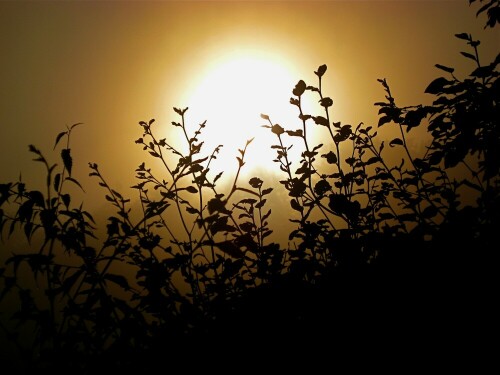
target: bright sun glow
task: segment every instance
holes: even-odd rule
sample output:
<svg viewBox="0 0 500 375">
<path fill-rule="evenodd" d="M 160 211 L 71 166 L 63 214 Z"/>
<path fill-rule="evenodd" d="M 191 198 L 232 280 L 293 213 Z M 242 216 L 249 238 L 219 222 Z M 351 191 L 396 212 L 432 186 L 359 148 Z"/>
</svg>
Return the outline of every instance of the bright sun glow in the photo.
<svg viewBox="0 0 500 375">
<path fill-rule="evenodd" d="M 297 109 L 288 102 L 299 76 L 282 61 L 237 54 L 232 54 L 219 61 L 207 70 L 184 101 L 189 108 L 186 118 L 191 130 L 207 119 L 206 127 L 201 137 L 204 142 L 205 153 L 221 143 L 223 146 L 213 169 L 226 171 L 230 174 L 238 168 L 236 158 L 239 154 L 238 149 L 243 149 L 247 140 L 254 139 L 247 149 L 242 175 L 246 177 L 260 170 L 280 170 L 273 161 L 276 152 L 269 147 L 277 142 L 277 138 L 270 130 L 262 127 L 267 122 L 260 117 L 261 113 L 268 114 L 273 122 L 279 124 L 288 129 L 298 128 Z"/>
</svg>

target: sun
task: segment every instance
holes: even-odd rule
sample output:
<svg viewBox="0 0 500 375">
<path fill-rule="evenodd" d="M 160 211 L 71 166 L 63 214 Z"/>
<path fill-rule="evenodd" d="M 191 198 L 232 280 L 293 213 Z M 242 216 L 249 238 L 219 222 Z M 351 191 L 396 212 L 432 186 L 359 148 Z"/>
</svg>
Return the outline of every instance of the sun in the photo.
<svg viewBox="0 0 500 375">
<path fill-rule="evenodd" d="M 248 140 L 253 139 L 246 152 L 245 163 L 241 172 L 242 178 L 261 171 L 280 170 L 273 161 L 276 155 L 271 146 L 278 141 L 275 135 L 268 129 L 262 127 L 266 122 L 259 116 L 263 113 L 270 115 L 273 123 L 279 123 L 286 128 L 297 127 L 297 110 L 289 102 L 293 88 L 297 81 L 297 75 L 292 67 L 282 59 L 241 52 L 229 54 L 213 62 L 199 78 L 184 100 L 189 109 L 186 113 L 186 121 L 195 129 L 198 124 L 206 120 L 206 126 L 200 138 L 204 143 L 205 153 L 219 145 L 223 145 L 217 159 L 213 165 L 215 169 L 232 172 L 237 170 L 238 163 L 236 157 L 241 155 L 237 149 L 243 149 Z"/>
</svg>

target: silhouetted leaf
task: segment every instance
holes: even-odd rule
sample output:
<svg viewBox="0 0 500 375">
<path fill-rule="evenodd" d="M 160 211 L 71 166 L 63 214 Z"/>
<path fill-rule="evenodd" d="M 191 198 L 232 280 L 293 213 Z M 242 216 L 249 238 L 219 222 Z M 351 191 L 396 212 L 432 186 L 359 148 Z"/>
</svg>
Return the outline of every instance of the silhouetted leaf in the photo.
<svg viewBox="0 0 500 375">
<path fill-rule="evenodd" d="M 184 189 L 190 193 L 194 193 L 193 194 L 198 192 L 198 190 L 193 186 L 189 186 Z"/>
<path fill-rule="evenodd" d="M 303 211 L 303 207 L 298 203 L 296 199 L 292 199 L 291 201 L 290 199 L 290 204 L 293 209 L 297 211 L 301 212 Z"/>
<path fill-rule="evenodd" d="M 200 164 L 207 160 L 209 158 L 207 157 L 202 157 L 204 158 L 197 159 L 192 161 L 193 164 Z"/>
<path fill-rule="evenodd" d="M 437 152 L 433 152 L 429 157 L 429 161 L 430 165 L 436 165 L 440 163 L 443 157 L 443 153 L 440 151 L 435 151 Z"/>
<path fill-rule="evenodd" d="M 482 78 L 488 77 L 490 73 L 490 67 L 486 66 L 482 66 L 475 69 L 471 74 L 471 76 Z"/>
<path fill-rule="evenodd" d="M 452 68 L 439 64 L 435 64 L 435 68 L 436 66 L 437 68 L 447 72 L 449 73 L 453 73 L 454 72 L 454 68 Z"/>
<path fill-rule="evenodd" d="M 30 191 L 28 194 L 30 198 L 33 202 L 36 205 L 43 208 L 44 207 L 45 207 L 44 197 L 42 193 L 39 191 Z"/>
<path fill-rule="evenodd" d="M 262 192 L 262 196 L 269 194 L 271 191 L 272 193 L 273 188 L 266 188 L 268 189 L 264 189 Z"/>
<path fill-rule="evenodd" d="M 269 120 L 270 119 L 268 115 L 262 114 L 260 115 L 262 119 Z"/>
<path fill-rule="evenodd" d="M 298 168 L 295 172 L 295 174 L 301 174 L 306 175 L 301 178 L 303 178 L 307 177 L 312 174 L 312 171 L 311 171 L 307 162 L 303 162 L 300 168 Z M 309 157 L 311 157 L 310 155 Z"/>
<path fill-rule="evenodd" d="M 69 194 L 63 194 L 62 193 L 61 198 L 63 202 L 67 209 L 68 207 L 69 209 L 71 198 Z"/>
<path fill-rule="evenodd" d="M 302 129 L 299 129 L 295 131 L 286 131 L 286 133 L 290 136 L 292 136 L 303 137 L 303 133 Z"/>
<path fill-rule="evenodd" d="M 257 201 L 256 199 L 250 198 L 245 198 L 240 201 L 241 204 L 247 204 L 252 205 L 256 203 Z"/>
<path fill-rule="evenodd" d="M 380 161 L 380 158 L 378 157 L 372 157 L 368 159 L 365 163 L 365 165 L 370 165 L 372 164 Z"/>
<path fill-rule="evenodd" d="M 65 180 L 69 181 L 75 184 L 83 191 L 84 191 L 84 190 L 80 183 L 75 179 L 71 177 L 66 177 Z"/>
<path fill-rule="evenodd" d="M 264 221 L 271 215 L 272 211 L 273 210 L 269 209 L 266 214 L 262 216 L 262 221 Z"/>
<path fill-rule="evenodd" d="M 156 247 L 157 247 L 160 241 L 160 239 L 159 235 L 155 235 L 149 234 L 148 235 L 140 238 L 139 241 L 139 246 L 144 249 L 148 250 L 152 250 Z M 122 224 L 122 229 L 124 229 L 123 226 Z M 125 230 L 122 231 L 126 232 Z"/>
<path fill-rule="evenodd" d="M 297 178 L 293 178 L 290 182 L 289 193 L 290 196 L 294 197 L 298 197 L 303 195 L 307 187 L 307 185 L 301 180 Z"/>
<path fill-rule="evenodd" d="M 107 274 L 104 275 L 104 279 L 115 283 L 121 287 L 126 290 L 128 290 L 131 288 L 130 287 L 127 280 L 123 275 L 119 275 L 107 273 Z"/>
<path fill-rule="evenodd" d="M 357 160 L 357 159 L 353 157 L 348 157 L 350 158 L 346 158 L 345 161 L 349 166 L 353 166 L 354 164 Z"/>
<path fill-rule="evenodd" d="M 452 83 L 453 82 L 449 81 L 443 77 L 439 77 L 432 81 L 428 86 L 425 91 L 425 93 L 434 94 L 438 94 L 443 92 L 445 86 L 446 86 Z"/>
<path fill-rule="evenodd" d="M 280 125 L 276 124 L 274 125 L 273 125 L 271 129 L 274 134 L 279 135 L 283 134 L 284 132 L 284 130 Z"/>
<path fill-rule="evenodd" d="M 214 198 L 210 200 L 209 199 L 207 206 L 209 213 L 211 214 L 215 212 L 224 212 L 226 211 L 225 206 L 225 202 L 222 201 L 218 198 Z"/>
<path fill-rule="evenodd" d="M 327 108 L 332 106 L 333 104 L 333 100 L 331 98 L 327 97 L 321 99 L 320 100 L 319 102 L 321 106 Z"/>
<path fill-rule="evenodd" d="M 111 237 L 119 233 L 119 230 L 118 221 L 116 218 L 112 217 L 110 217 L 109 220 L 110 221 L 108 225 L 107 223 L 107 235 Z"/>
<path fill-rule="evenodd" d="M 293 93 L 294 95 L 299 97 L 303 94 L 306 89 L 306 85 L 304 81 L 302 80 L 300 80 L 296 85 L 294 89 L 293 88 Z"/>
<path fill-rule="evenodd" d="M 225 253 L 230 256 L 236 258 L 241 258 L 245 255 L 244 254 L 241 249 L 232 242 L 230 241 L 222 241 L 224 242 L 215 243 L 215 247 L 216 246 Z"/>
<path fill-rule="evenodd" d="M 80 277 L 84 271 L 83 269 L 76 269 L 71 276 L 65 278 L 60 288 L 64 295 L 67 295 L 71 290 Z"/>
<path fill-rule="evenodd" d="M 175 107 L 173 108 L 176 113 L 182 116 L 188 109 L 188 108 L 183 109 L 175 108 Z"/>
<path fill-rule="evenodd" d="M 468 58 L 474 60 L 472 61 L 476 61 L 476 57 L 473 55 L 469 53 L 465 52 L 460 52 L 462 55 Z"/>
<path fill-rule="evenodd" d="M 460 34 L 455 34 L 455 37 L 460 38 L 458 39 L 469 40 L 469 35 L 466 33 L 458 33 Z"/>
<path fill-rule="evenodd" d="M 249 185 L 253 187 L 254 188 L 260 188 L 262 186 L 263 182 L 262 180 L 256 177 L 254 177 L 249 180 Z"/>
<path fill-rule="evenodd" d="M 255 228 L 255 224 L 254 224 L 251 222 L 244 222 L 239 225 L 242 231 L 243 230 L 245 232 L 252 232 Z"/>
<path fill-rule="evenodd" d="M 217 174 L 213 181 L 215 183 L 223 174 L 223 172 L 221 172 Z"/>
<path fill-rule="evenodd" d="M 265 199 L 263 199 L 255 205 L 255 208 L 259 209 L 263 207 L 265 204 L 267 200 Z"/>
<path fill-rule="evenodd" d="M 323 147 L 323 144 L 319 144 L 317 145 L 314 147 L 313 147 L 312 151 L 314 152 L 318 150 Z M 317 154 L 316 152 L 315 154 Z"/>
<path fill-rule="evenodd" d="M 38 155 L 41 155 L 41 153 L 34 145 L 30 144 L 28 147 L 29 151 Z"/>
<path fill-rule="evenodd" d="M 186 211 L 191 214 L 199 214 L 199 210 L 196 209 L 192 207 L 187 206 L 189 207 L 186 207 Z"/>
<path fill-rule="evenodd" d="M 326 159 L 329 164 L 333 164 L 337 163 L 337 158 L 336 154 L 331 151 L 330 150 L 327 154 L 323 154 L 322 157 Z"/>
<path fill-rule="evenodd" d="M 329 123 L 327 119 L 322 116 L 317 116 L 313 117 L 313 121 L 314 120 L 316 124 L 324 126 L 329 127 Z"/>
<path fill-rule="evenodd" d="M 79 122 L 80 123 L 76 123 L 72 125 L 71 125 L 69 129 L 71 130 L 80 125 L 83 125 L 83 123 Z"/>
<path fill-rule="evenodd" d="M 396 146 L 397 145 L 403 145 L 403 141 L 399 138 L 394 138 L 394 139 L 390 141 L 389 145 L 392 147 Z"/>
<path fill-rule="evenodd" d="M 12 194 L 10 190 L 12 186 L 12 183 L 7 183 L 5 184 L 0 184 L 0 206 L 9 199 L 9 198 Z"/>
<path fill-rule="evenodd" d="M 348 139 L 351 134 L 352 134 L 351 125 L 343 125 L 338 132 L 334 137 L 335 142 L 342 142 Z"/>
<path fill-rule="evenodd" d="M 324 65 L 319 66 L 317 70 L 317 71 L 313 72 L 319 77 L 322 77 L 327 70 L 327 65 L 323 64 Z"/>
<path fill-rule="evenodd" d="M 393 219 L 394 217 L 394 215 L 392 213 L 388 212 L 384 213 L 379 213 L 379 218 L 382 220 L 386 220 Z"/>
<path fill-rule="evenodd" d="M 198 164 L 192 164 L 189 169 L 189 173 L 193 173 L 202 172 L 204 169 L 204 167 Z M 241 165 L 243 165 L 244 164 L 240 157 L 236 157 L 241 161 Z"/>
<path fill-rule="evenodd" d="M 425 208 L 422 213 L 422 216 L 426 218 L 431 218 L 437 215 L 438 211 L 436 207 L 434 206 L 429 206 Z"/>
<path fill-rule="evenodd" d="M 317 195 L 321 196 L 331 189 L 331 185 L 325 180 L 319 180 L 314 187 L 314 190 Z"/>
<path fill-rule="evenodd" d="M 383 116 L 379 119 L 378 124 L 379 128 L 380 127 L 387 123 L 391 121 L 393 119 L 389 116 Z"/>
<path fill-rule="evenodd" d="M 425 118 L 428 114 L 433 112 L 433 110 L 428 107 L 420 107 L 416 109 L 408 111 L 405 116 L 404 119 L 403 124 L 407 125 L 407 131 L 414 127 L 419 126 L 423 118 Z"/>
<path fill-rule="evenodd" d="M 61 157 L 63 161 L 64 165 L 64 166 L 67 170 L 70 176 L 71 176 L 72 168 L 72 159 L 70 151 L 70 149 L 62 149 L 61 152 Z"/>
<path fill-rule="evenodd" d="M 31 239 L 33 231 L 33 223 L 31 222 L 26 222 L 23 229 L 26 237 L 29 243 L 31 240 Z"/>
<path fill-rule="evenodd" d="M 57 173 L 54 178 L 54 180 L 53 187 L 55 191 L 57 191 L 59 190 L 61 175 L 60 173 Z"/>
<path fill-rule="evenodd" d="M 55 149 L 60 140 L 64 135 L 68 134 L 68 132 L 66 131 L 64 132 L 62 132 L 57 135 L 53 149 Z"/>
</svg>

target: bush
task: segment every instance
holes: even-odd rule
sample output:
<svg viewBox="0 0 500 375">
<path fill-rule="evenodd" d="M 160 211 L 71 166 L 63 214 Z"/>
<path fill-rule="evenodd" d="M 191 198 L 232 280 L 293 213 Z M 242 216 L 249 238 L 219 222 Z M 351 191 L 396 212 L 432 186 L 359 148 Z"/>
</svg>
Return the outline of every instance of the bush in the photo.
<svg viewBox="0 0 500 375">
<path fill-rule="evenodd" d="M 398 106 L 386 79 L 379 79 L 386 100 L 376 103 L 381 118 L 376 126 L 342 124 L 331 119 L 332 99 L 321 89 L 327 66 L 322 64 L 315 72 L 318 79 L 316 87 L 299 80 L 289 99 L 303 125 L 298 129 L 285 129 L 263 113 L 266 126 L 276 137 L 276 163 L 282 173 L 281 187 L 288 193 L 295 228 L 289 235 L 293 248 L 269 242 L 271 210 L 265 205 L 278 187 L 269 187 L 257 176 L 242 184 L 239 177 L 251 139 L 239 153 L 236 177 L 226 192 L 217 185 L 222 173 L 212 176 L 210 166 L 220 149 L 206 151 L 203 146 L 204 123 L 192 134 L 188 134 L 184 109 L 173 108 L 180 120 L 171 123 L 185 136 L 185 153 L 155 135 L 155 119 L 139 122 L 143 135 L 134 142 L 165 168 L 157 173 L 143 163 L 135 169 L 141 212 L 132 212 L 130 200 L 108 185 L 97 164 L 89 163 L 90 175 L 96 178 L 115 214 L 109 216 L 104 237 L 99 241 L 93 215 L 74 203 L 74 187 L 82 187 L 73 177 L 70 139 L 76 124 L 57 135 L 54 148 L 60 146 L 61 165 L 51 164 L 38 148 L 30 144 L 29 150 L 48 172 L 44 191 L 29 189 L 22 181 L 0 184 L 0 231 L 7 236 L 23 235 L 29 244 L 26 252 L 10 254 L 0 269 L 2 314 L 1 327 L 14 351 L 11 371 L 26 372 L 42 369 L 80 373 L 113 369 L 143 370 L 161 363 L 186 369 L 197 364 L 188 359 L 197 356 L 203 368 L 211 368 L 209 359 L 221 350 L 234 359 L 258 347 L 271 358 L 276 358 L 275 345 L 305 353 L 308 345 L 327 338 L 338 351 L 362 339 L 367 353 L 377 349 L 377 337 L 384 335 L 396 343 L 425 339 L 430 348 L 439 345 L 428 337 L 437 337 L 458 347 L 464 343 L 461 334 L 477 335 L 466 323 L 479 315 L 465 315 L 463 308 L 469 305 L 488 311 L 496 234 L 500 221 L 500 148 L 498 67 L 500 56 L 487 66 L 479 63 L 478 44 L 467 32 L 455 35 L 471 48 L 461 54 L 475 65 L 467 78 L 457 79 L 453 68 L 435 64 L 446 75 L 431 82 L 425 91 L 436 98 L 431 105 Z M 431 141 L 420 155 L 411 154 L 407 141 L 413 128 L 426 126 Z M 303 113 L 302 97 L 315 94 L 324 112 L 317 114 Z M 485 4 L 477 13 L 488 12 L 488 26 L 493 28 L 498 20 L 498 1 Z M 310 134 L 317 126 L 325 128 L 330 136 L 323 144 L 311 145 Z M 383 126 L 397 127 L 401 136 L 380 141 L 376 130 Z M 401 161 L 391 164 L 387 149 L 401 150 Z M 290 160 L 291 145 L 302 148 L 300 160 Z M 458 332 L 454 324 L 461 319 L 462 331 Z M 204 343 L 202 350 L 193 343 Z M 395 351 L 399 344 L 388 344 Z"/>
</svg>

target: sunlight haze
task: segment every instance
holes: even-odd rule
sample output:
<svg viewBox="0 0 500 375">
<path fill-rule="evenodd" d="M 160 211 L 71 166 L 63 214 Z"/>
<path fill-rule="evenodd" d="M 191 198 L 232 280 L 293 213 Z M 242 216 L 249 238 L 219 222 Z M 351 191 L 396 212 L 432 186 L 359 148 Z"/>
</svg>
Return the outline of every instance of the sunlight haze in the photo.
<svg viewBox="0 0 500 375">
<path fill-rule="evenodd" d="M 0 115 L 0 144 L 1 182 L 17 180 L 21 173 L 23 181 L 35 183 L 44 175 L 42 167 L 33 161 L 27 145 L 34 144 L 44 152 L 50 161 L 58 162 L 58 155 L 51 153 L 56 135 L 75 123 L 83 123 L 71 136 L 75 178 L 79 179 L 87 193 L 86 205 L 95 210 L 102 206 L 103 192 L 89 176 L 88 162 L 98 163 L 109 184 L 127 196 L 135 194 L 128 189 L 134 182 L 134 169 L 143 161 L 155 164 L 133 141 L 142 135 L 138 122 L 154 119 L 161 132 L 173 142 L 178 136 L 170 122 L 180 120 L 172 107 L 189 108 L 186 117 L 189 129 L 195 130 L 200 122 L 208 121 L 200 140 L 206 140 L 206 152 L 219 143 L 224 145 L 214 170 L 223 170 L 227 178 L 233 177 L 237 167 L 236 156 L 248 139 L 255 138 L 248 150 L 243 183 L 259 171 L 265 177 L 279 179 L 279 168 L 272 160 L 275 154 L 268 148 L 275 139 L 260 117 L 262 112 L 288 130 L 298 129 L 297 110 L 289 102 L 294 85 L 302 78 L 307 84 L 317 85 L 317 78 L 313 72 L 322 64 L 328 65 L 323 84 L 324 91 L 333 99 L 332 120 L 355 126 L 360 122 L 376 125 L 378 117 L 374 102 L 383 100 L 385 94 L 376 79 L 387 78 L 399 105 L 412 105 L 427 101 L 424 91 L 427 84 L 442 73 L 433 66 L 437 63 L 456 67 L 456 72 L 466 74 L 473 68 L 459 53 L 464 45 L 452 35 L 466 31 L 482 41 L 480 52 L 486 61 L 493 57 L 498 47 L 498 31 L 484 30 L 465 1 L 169 1 L 9 1 L 0 3 L 1 88 Z M 308 94 L 311 109 L 318 99 Z M 421 143 L 418 138 L 410 141 L 418 148 Z"/>
</svg>

